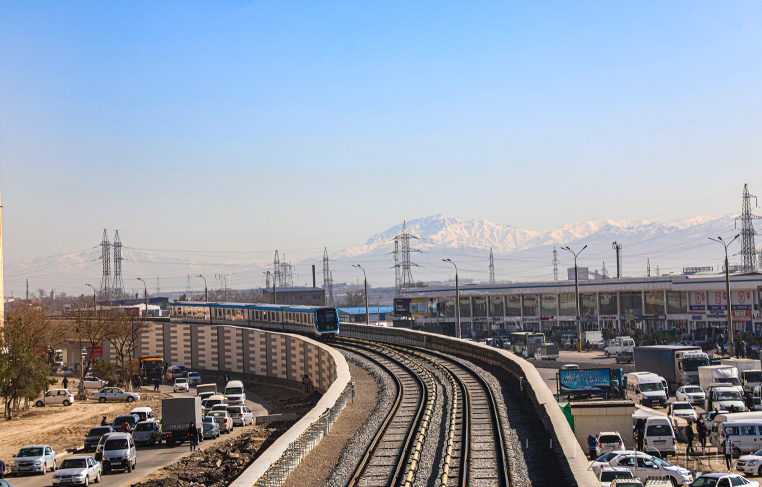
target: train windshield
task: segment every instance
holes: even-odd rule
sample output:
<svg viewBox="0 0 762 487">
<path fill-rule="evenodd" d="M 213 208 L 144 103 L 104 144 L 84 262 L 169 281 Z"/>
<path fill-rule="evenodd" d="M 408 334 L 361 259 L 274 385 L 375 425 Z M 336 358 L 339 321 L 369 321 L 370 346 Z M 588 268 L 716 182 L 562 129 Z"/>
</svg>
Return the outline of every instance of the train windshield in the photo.
<svg viewBox="0 0 762 487">
<path fill-rule="evenodd" d="M 326 331 L 337 330 L 339 325 L 338 315 L 337 314 L 335 308 L 323 308 L 316 310 L 316 326 L 319 331 Z"/>
</svg>

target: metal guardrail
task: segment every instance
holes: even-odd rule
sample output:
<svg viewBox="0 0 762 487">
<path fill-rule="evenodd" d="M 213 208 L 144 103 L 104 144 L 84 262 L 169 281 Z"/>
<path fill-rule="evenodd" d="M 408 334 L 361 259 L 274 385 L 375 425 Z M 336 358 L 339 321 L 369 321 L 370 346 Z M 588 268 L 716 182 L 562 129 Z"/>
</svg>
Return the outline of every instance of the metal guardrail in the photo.
<svg viewBox="0 0 762 487">
<path fill-rule="evenodd" d="M 294 471 L 301 461 L 330 431 L 346 404 L 348 398 L 354 391 L 354 384 L 350 381 L 334 405 L 328 409 L 297 438 L 291 442 L 277 461 L 273 462 L 270 466 L 254 485 L 260 487 L 278 487 L 282 485 L 290 474 Z"/>
</svg>

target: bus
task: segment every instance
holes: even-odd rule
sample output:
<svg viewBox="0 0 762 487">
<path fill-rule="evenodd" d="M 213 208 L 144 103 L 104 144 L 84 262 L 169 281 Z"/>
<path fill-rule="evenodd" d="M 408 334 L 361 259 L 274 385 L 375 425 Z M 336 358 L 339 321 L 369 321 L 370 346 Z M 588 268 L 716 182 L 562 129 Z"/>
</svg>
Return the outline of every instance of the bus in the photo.
<svg viewBox="0 0 762 487">
<path fill-rule="evenodd" d="M 534 353 L 538 345 L 546 341 L 543 333 L 533 332 L 515 332 L 510 334 L 511 347 L 510 347 L 512 352 L 525 358 L 534 356 Z"/>
</svg>

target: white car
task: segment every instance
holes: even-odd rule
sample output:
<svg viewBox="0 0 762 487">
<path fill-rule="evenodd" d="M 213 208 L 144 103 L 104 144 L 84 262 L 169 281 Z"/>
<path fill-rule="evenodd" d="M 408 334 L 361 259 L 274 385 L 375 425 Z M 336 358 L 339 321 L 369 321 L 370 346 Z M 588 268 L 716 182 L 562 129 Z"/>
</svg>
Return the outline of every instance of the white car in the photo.
<svg viewBox="0 0 762 487">
<path fill-rule="evenodd" d="M 643 452 L 633 451 L 616 451 L 605 454 L 590 463 L 591 468 L 597 475 L 603 468 L 620 467 L 629 469 L 635 477 L 644 482 L 650 477 L 656 477 L 669 478 L 673 481 L 674 485 L 680 485 L 692 482 L 693 478 L 691 472 L 684 468 L 673 465 L 666 461 Z"/>
<path fill-rule="evenodd" d="M 742 456 L 737 460 L 736 467 L 737 470 L 748 475 L 762 475 L 762 450 L 758 450 L 751 454 Z"/>
<path fill-rule="evenodd" d="M 698 416 L 695 410 L 692 405 L 688 402 L 684 401 L 675 401 L 669 405 L 669 415 L 687 420 L 693 422 L 697 422 Z"/>
<path fill-rule="evenodd" d="M 74 401 L 74 395 L 67 389 L 53 389 L 48 391 L 35 401 L 35 407 L 42 407 L 48 405 L 57 405 L 70 406 Z"/>
<path fill-rule="evenodd" d="M 67 485 L 76 484 L 87 485 L 91 482 L 100 483 L 101 473 L 101 465 L 91 456 L 74 456 L 65 459 L 58 468 L 54 475 L 52 483 L 54 486 L 59 485 Z"/>
<path fill-rule="evenodd" d="M 694 482 L 690 484 L 690 487 L 716 487 L 730 486 L 734 487 L 738 486 L 759 487 L 759 482 L 755 481 L 751 481 L 741 475 L 732 473 L 721 473 L 705 473 L 696 478 Z"/>
<path fill-rule="evenodd" d="M 613 480 L 618 479 L 633 479 L 635 478 L 633 474 L 629 469 L 617 467 L 612 467 L 610 468 L 602 468 L 597 474 L 598 479 L 602 487 L 610 487 Z"/>
<path fill-rule="evenodd" d="M 106 386 L 108 382 L 105 380 L 100 379 L 96 377 L 85 377 L 83 380 L 84 389 L 100 389 Z M 78 390 L 79 386 L 79 380 L 77 379 L 73 381 L 72 388 Z"/>
<path fill-rule="evenodd" d="M 231 417 L 234 425 L 239 425 L 244 426 L 249 425 L 253 425 L 256 421 L 252 413 L 247 406 L 235 405 L 233 406 L 228 406 L 227 410 Z"/>
<path fill-rule="evenodd" d="M 677 389 L 675 396 L 677 401 L 685 401 L 694 404 L 703 405 L 705 401 L 706 397 L 705 393 L 701 387 L 694 385 L 686 385 Z"/>
<path fill-rule="evenodd" d="M 618 432 L 600 432 L 597 438 L 598 444 L 596 447 L 596 456 L 598 457 L 612 451 L 624 451 L 625 449 L 622 438 Z"/>
<path fill-rule="evenodd" d="M 121 401 L 132 402 L 140 400 L 140 395 L 136 393 L 128 392 L 116 387 L 107 387 L 93 393 L 93 396 L 101 402 L 112 401 Z"/>
<path fill-rule="evenodd" d="M 27 473 L 34 473 L 43 474 L 48 471 L 54 471 L 56 467 L 56 452 L 48 445 L 33 445 L 21 448 L 14 458 L 10 466 L 10 473 L 17 475 Z"/>
<path fill-rule="evenodd" d="M 177 378 L 174 380 L 174 384 L 173 389 L 175 393 L 180 392 L 188 392 L 189 390 L 189 386 L 188 379 L 186 378 Z"/>
</svg>

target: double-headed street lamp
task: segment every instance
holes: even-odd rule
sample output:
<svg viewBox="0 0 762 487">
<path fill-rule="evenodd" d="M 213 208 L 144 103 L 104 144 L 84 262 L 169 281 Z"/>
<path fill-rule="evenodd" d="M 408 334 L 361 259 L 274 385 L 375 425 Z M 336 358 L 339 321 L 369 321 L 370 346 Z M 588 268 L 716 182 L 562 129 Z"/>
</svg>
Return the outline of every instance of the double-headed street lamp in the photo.
<svg viewBox="0 0 762 487">
<path fill-rule="evenodd" d="M 568 247 L 562 247 L 562 250 L 566 250 L 573 254 L 574 258 L 574 266 L 575 288 L 575 300 L 576 318 L 578 339 L 578 352 L 582 352 L 582 337 L 580 315 L 579 293 L 578 276 L 577 256 L 583 252 L 587 248 L 586 244 L 580 251 L 576 253 Z"/>
<path fill-rule="evenodd" d="M 447 258 L 448 259 L 441 259 L 445 262 L 451 263 L 455 268 L 456 299 L 455 307 L 456 315 L 456 337 L 460 339 L 461 337 L 461 326 L 460 313 L 459 292 L 459 288 L 458 271 L 457 266 L 451 259 Z"/>
<path fill-rule="evenodd" d="M 365 297 L 366 317 L 366 325 L 369 325 L 369 310 L 368 297 L 367 278 L 365 270 L 361 265 L 357 264 L 353 264 L 352 266 L 358 268 L 359 268 L 363 271 L 364 277 L 364 287 Z"/>
<path fill-rule="evenodd" d="M 727 323 L 729 339 L 729 354 L 732 358 L 734 354 L 734 348 L 733 344 L 734 340 L 734 336 L 732 326 L 732 310 L 729 280 L 728 246 L 740 237 L 740 232 L 727 243 L 719 235 L 716 239 L 709 236 L 710 240 L 717 242 L 723 245 L 725 252 L 725 259 L 724 266 L 725 264 L 726 284 L 727 306 Z"/>
<path fill-rule="evenodd" d="M 145 282 L 142 278 L 138 277 L 136 279 L 144 283 L 144 289 L 145 309 L 145 318 L 148 318 L 148 304 L 147 291 L 147 287 Z"/>
<path fill-rule="evenodd" d="M 85 285 L 92 288 L 93 290 L 93 305 L 95 309 L 96 307 L 96 291 L 94 287 L 90 284 L 85 283 Z"/>
<path fill-rule="evenodd" d="M 203 279 L 205 284 L 205 302 L 209 303 L 208 302 L 208 293 L 207 282 L 204 276 L 203 276 L 199 274 L 199 275 L 196 276 L 199 277 Z"/>
</svg>

